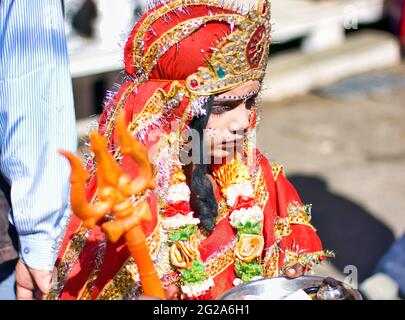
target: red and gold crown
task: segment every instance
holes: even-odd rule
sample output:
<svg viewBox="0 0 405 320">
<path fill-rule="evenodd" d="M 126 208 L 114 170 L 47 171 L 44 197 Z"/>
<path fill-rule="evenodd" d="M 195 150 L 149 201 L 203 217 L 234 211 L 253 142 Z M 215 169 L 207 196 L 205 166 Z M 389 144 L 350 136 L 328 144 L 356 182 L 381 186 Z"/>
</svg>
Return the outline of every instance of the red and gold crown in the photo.
<svg viewBox="0 0 405 320">
<path fill-rule="evenodd" d="M 270 9 L 267 1 L 260 1 L 258 9 L 250 10 L 247 16 L 237 14 L 229 16 L 225 18 L 230 24 L 233 31 L 224 39 L 220 43 L 218 47 L 208 61 L 208 65 L 204 67 L 200 67 L 197 72 L 191 75 L 187 79 L 187 87 L 190 92 L 202 95 L 209 95 L 224 92 L 232 89 L 250 80 L 256 80 L 261 81 L 265 75 L 271 39 L 270 36 L 271 27 L 270 22 Z"/>
<path fill-rule="evenodd" d="M 148 12 L 133 30 L 127 43 L 125 58 L 127 72 L 143 82 L 153 79 L 185 81 L 187 94 L 192 95 L 206 96 L 230 90 L 249 80 L 262 80 L 266 69 L 271 39 L 270 5 L 268 0 L 259 0 L 256 8 L 246 11 L 233 9 L 220 2 L 211 0 L 176 0 L 168 2 L 164 2 Z M 166 70 L 158 72 L 164 68 L 170 69 L 170 62 L 174 63 L 177 69 L 182 68 L 184 72 L 176 70 L 168 75 Z M 171 57 L 169 61 L 166 56 Z M 196 41 L 193 42 L 193 35 Z"/>
</svg>

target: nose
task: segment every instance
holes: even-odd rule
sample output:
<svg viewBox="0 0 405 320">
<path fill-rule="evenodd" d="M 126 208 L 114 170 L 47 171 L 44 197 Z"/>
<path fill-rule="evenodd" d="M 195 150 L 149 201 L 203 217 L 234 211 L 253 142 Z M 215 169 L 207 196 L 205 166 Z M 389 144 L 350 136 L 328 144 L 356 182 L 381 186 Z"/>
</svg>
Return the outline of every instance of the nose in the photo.
<svg viewBox="0 0 405 320">
<path fill-rule="evenodd" d="M 232 118 L 228 127 L 229 131 L 233 132 L 244 131 L 249 128 L 250 124 L 250 111 L 246 109 L 244 104 L 241 104 L 239 107 L 234 109 L 232 113 Z"/>
</svg>

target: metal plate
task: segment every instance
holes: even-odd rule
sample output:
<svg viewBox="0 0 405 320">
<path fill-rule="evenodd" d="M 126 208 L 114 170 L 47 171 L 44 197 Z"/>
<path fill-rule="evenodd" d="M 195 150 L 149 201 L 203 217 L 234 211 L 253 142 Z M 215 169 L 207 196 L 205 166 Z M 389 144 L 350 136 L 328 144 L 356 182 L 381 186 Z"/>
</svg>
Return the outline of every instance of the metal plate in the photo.
<svg viewBox="0 0 405 320">
<path fill-rule="evenodd" d="M 315 276 L 304 276 L 294 279 L 290 279 L 282 277 L 278 277 L 258 280 L 241 285 L 230 290 L 219 298 L 221 300 L 282 300 L 301 289 L 306 290 L 317 289 L 321 285 L 324 278 Z M 362 296 L 359 292 L 340 282 L 338 282 L 344 286 L 351 300 L 362 300 Z"/>
</svg>

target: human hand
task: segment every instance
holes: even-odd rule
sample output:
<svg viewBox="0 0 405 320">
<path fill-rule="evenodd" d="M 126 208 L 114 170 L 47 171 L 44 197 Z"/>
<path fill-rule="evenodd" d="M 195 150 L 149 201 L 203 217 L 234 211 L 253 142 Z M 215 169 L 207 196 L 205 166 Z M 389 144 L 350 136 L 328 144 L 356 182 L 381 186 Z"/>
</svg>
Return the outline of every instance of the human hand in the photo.
<svg viewBox="0 0 405 320">
<path fill-rule="evenodd" d="M 295 278 L 299 277 L 304 275 L 304 267 L 299 263 L 294 264 L 291 268 L 287 269 L 285 273 L 287 277 L 292 279 Z"/>
<path fill-rule="evenodd" d="M 16 266 L 16 294 L 17 300 L 42 300 L 44 296 L 48 293 L 50 287 L 52 276 L 51 271 L 42 270 L 34 269 L 29 267 L 20 259 Z"/>
</svg>

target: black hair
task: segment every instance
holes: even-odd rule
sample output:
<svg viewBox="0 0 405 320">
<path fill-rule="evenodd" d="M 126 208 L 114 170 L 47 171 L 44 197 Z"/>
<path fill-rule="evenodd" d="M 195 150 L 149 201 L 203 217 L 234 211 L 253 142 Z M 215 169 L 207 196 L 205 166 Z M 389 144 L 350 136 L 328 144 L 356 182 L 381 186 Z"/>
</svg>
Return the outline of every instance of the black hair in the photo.
<svg viewBox="0 0 405 320">
<path fill-rule="evenodd" d="M 199 135 L 199 161 L 190 164 L 188 170 L 184 170 L 191 193 L 190 200 L 190 204 L 191 208 L 200 220 L 201 224 L 206 231 L 211 232 L 215 227 L 216 223 L 215 219 L 218 213 L 218 208 L 211 180 L 208 175 L 209 166 L 205 163 L 204 159 L 206 155 L 204 149 L 204 129 L 206 128 L 214 100 L 214 96 L 211 96 L 203 107 L 207 113 L 199 117 L 195 117 L 190 124 L 190 128 L 197 131 Z M 196 149 L 198 144 L 195 144 Z"/>
</svg>

